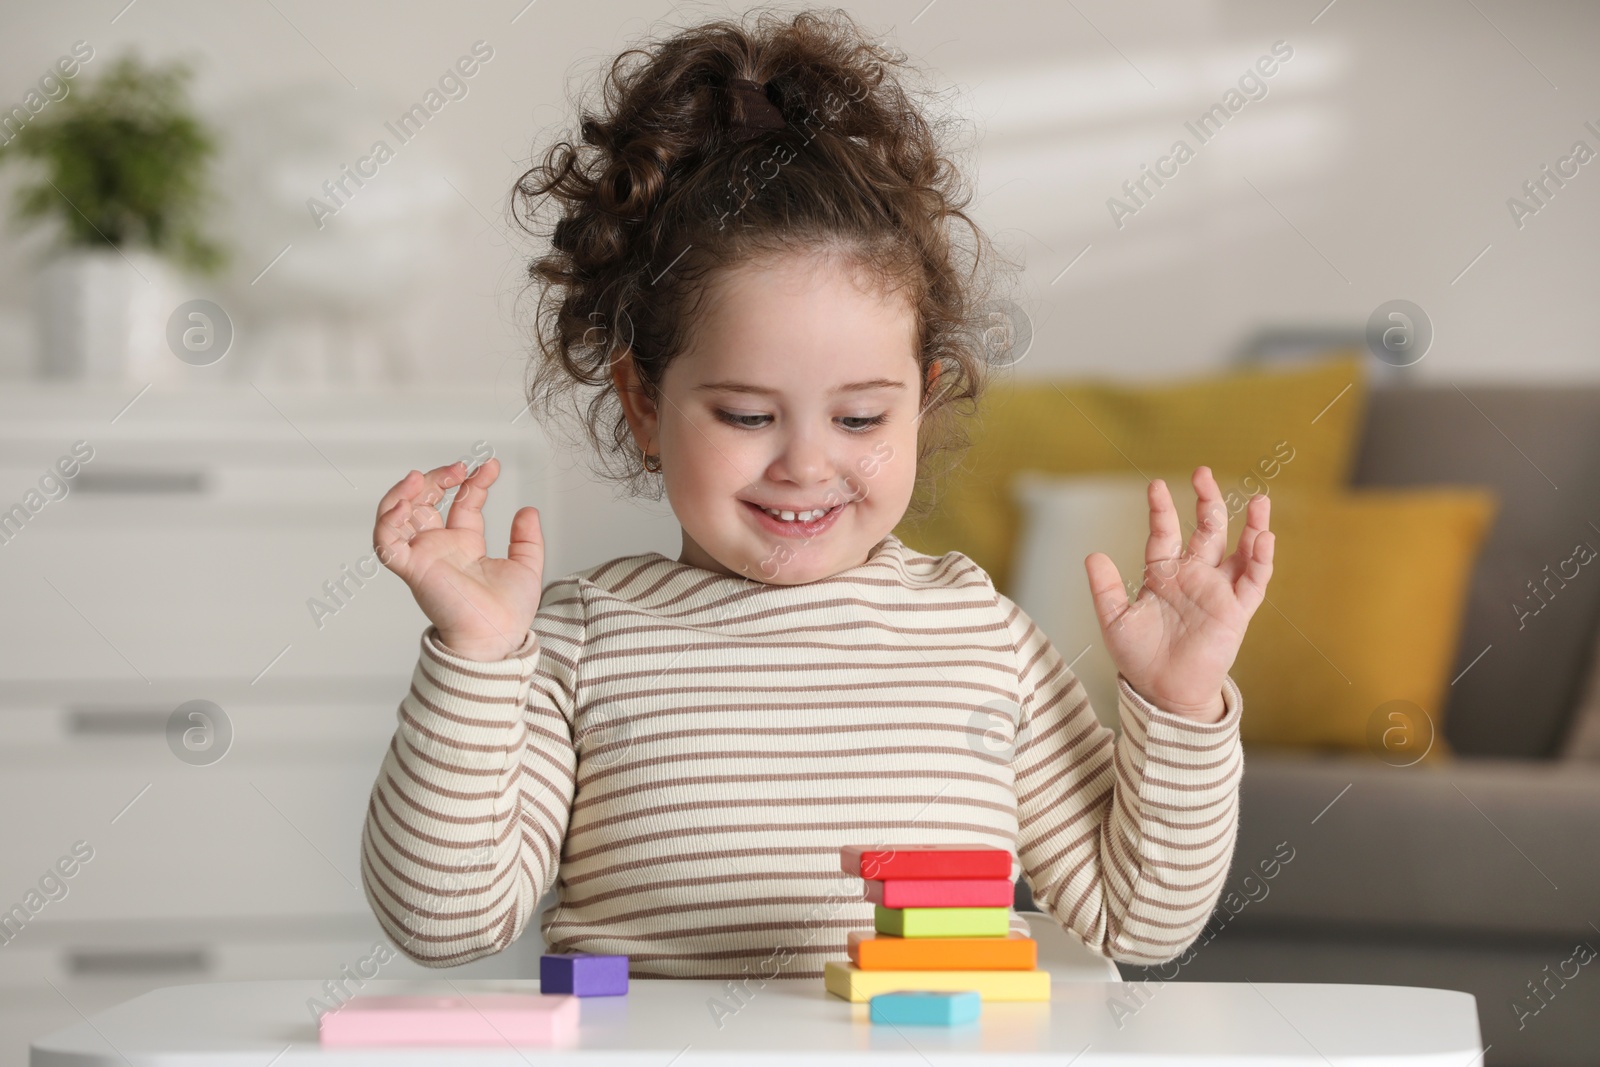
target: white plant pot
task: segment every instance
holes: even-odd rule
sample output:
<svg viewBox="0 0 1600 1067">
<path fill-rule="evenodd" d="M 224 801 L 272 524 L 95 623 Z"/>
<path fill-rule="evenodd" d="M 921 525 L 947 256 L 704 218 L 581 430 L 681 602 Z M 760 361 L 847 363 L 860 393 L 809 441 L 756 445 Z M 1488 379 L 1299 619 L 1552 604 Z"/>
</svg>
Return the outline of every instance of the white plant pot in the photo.
<svg viewBox="0 0 1600 1067">
<path fill-rule="evenodd" d="M 57 255 L 42 270 L 39 280 L 39 374 L 46 378 L 129 383 L 171 379 L 185 366 L 166 348 L 166 318 L 174 305 L 174 280 L 164 263 L 147 252 L 110 249 L 69 249 Z"/>
</svg>

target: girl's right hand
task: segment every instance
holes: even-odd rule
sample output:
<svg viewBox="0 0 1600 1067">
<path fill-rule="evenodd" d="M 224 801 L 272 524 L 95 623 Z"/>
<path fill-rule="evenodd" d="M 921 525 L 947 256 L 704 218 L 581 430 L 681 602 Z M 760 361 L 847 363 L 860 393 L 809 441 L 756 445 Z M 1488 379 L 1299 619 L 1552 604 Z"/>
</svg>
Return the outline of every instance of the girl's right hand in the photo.
<svg viewBox="0 0 1600 1067">
<path fill-rule="evenodd" d="M 465 658 L 485 661 L 503 659 L 522 645 L 539 608 L 545 547 L 536 507 L 519 508 L 512 520 L 507 559 L 487 557 L 481 508 L 499 471 L 498 459 L 490 458 L 468 476 L 462 461 L 424 473 L 414 470 L 389 490 L 380 503 L 373 537 L 379 560 L 406 583 L 424 613 L 437 628 L 440 641 Z M 434 505 L 456 484 L 461 485 L 445 520 Z"/>
</svg>

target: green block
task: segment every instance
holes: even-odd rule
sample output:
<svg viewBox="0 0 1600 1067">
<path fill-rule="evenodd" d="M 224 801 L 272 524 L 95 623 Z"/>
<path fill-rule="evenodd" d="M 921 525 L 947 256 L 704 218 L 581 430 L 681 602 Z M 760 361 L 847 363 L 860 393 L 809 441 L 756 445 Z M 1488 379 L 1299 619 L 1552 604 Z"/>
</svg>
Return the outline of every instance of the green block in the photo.
<svg viewBox="0 0 1600 1067">
<path fill-rule="evenodd" d="M 1003 937 L 1009 933 L 1010 908 L 1005 906 L 985 907 L 929 907 L 889 908 L 874 904 L 874 927 L 877 933 L 905 937 Z"/>
</svg>

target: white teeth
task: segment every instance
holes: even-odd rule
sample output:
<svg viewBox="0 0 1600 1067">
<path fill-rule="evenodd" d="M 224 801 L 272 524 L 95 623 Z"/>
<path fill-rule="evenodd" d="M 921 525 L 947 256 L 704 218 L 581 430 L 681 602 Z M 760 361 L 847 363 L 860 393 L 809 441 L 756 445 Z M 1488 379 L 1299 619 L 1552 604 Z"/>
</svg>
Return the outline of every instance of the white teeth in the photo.
<svg viewBox="0 0 1600 1067">
<path fill-rule="evenodd" d="M 782 511 L 766 508 L 761 509 L 768 514 L 785 521 L 811 521 L 826 514 L 829 509 L 815 509 L 798 513 L 786 510 Z"/>
</svg>

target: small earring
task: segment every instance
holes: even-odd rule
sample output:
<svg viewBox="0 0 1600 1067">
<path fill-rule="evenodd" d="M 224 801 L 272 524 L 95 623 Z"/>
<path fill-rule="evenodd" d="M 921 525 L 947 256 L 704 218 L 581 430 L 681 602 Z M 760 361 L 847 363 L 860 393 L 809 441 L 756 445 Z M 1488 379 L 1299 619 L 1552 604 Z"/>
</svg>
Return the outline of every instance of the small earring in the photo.
<svg viewBox="0 0 1600 1067">
<path fill-rule="evenodd" d="M 642 454 L 643 465 L 647 471 L 654 473 L 659 473 L 662 469 L 660 456 L 657 454 Z"/>
</svg>

